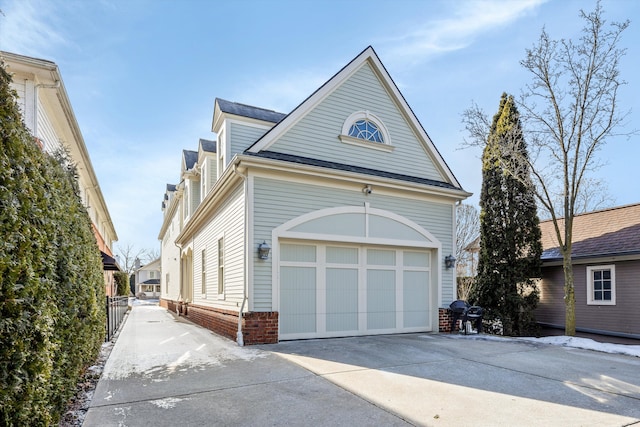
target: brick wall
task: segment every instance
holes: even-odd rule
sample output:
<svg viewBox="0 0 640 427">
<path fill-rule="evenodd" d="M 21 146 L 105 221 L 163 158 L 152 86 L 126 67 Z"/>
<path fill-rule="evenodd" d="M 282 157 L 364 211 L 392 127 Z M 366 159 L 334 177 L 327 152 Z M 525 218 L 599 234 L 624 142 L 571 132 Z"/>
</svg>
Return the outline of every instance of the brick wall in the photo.
<svg viewBox="0 0 640 427">
<path fill-rule="evenodd" d="M 451 332 L 451 323 L 453 319 L 453 314 L 449 308 L 439 308 L 439 332 Z"/>
<path fill-rule="evenodd" d="M 279 312 L 250 312 L 244 314 L 243 333 L 243 340 L 246 345 L 257 344 L 263 344 L 278 343 L 278 326 Z"/>
<path fill-rule="evenodd" d="M 238 312 L 192 304 L 185 305 L 176 301 L 161 299 L 160 306 L 165 308 L 170 311 L 178 313 L 191 321 L 212 331 L 235 341 L 237 337 L 238 321 Z M 249 312 L 244 314 L 242 320 L 243 340 L 245 345 L 278 343 L 278 312 Z"/>
</svg>

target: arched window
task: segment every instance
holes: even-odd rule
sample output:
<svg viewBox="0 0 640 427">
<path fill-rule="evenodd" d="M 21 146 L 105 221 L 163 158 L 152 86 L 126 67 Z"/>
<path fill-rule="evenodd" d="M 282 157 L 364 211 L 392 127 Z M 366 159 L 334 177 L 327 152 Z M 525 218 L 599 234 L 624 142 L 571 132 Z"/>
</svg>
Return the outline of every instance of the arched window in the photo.
<svg viewBox="0 0 640 427">
<path fill-rule="evenodd" d="M 364 119 L 355 122 L 351 127 L 349 131 L 349 136 L 374 142 L 384 143 L 383 137 L 376 124 L 371 121 Z"/>
<path fill-rule="evenodd" d="M 391 144 L 389 133 L 381 120 L 375 115 L 367 111 L 359 111 L 352 114 L 344 121 L 341 134 L 339 138 L 344 143 L 387 151 L 392 151 L 394 147 Z"/>
</svg>

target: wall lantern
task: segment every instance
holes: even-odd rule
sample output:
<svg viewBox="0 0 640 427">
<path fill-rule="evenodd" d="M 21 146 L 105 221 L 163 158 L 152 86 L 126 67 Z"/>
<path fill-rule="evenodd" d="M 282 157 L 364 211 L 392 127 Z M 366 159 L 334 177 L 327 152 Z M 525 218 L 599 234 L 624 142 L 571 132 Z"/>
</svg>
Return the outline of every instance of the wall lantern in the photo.
<svg viewBox="0 0 640 427">
<path fill-rule="evenodd" d="M 259 258 L 264 260 L 268 259 L 271 249 L 270 245 L 264 241 L 262 242 L 264 243 L 259 244 L 258 248 L 258 252 Z"/>
<path fill-rule="evenodd" d="M 445 267 L 448 269 L 453 268 L 455 265 L 456 258 L 454 256 L 450 255 L 449 255 L 445 257 Z"/>
</svg>

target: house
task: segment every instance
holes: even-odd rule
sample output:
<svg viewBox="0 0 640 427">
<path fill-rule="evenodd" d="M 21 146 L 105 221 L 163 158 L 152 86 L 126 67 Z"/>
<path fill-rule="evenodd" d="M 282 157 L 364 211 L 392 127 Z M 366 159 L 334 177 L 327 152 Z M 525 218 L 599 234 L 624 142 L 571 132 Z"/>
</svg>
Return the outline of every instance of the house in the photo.
<svg viewBox="0 0 640 427">
<path fill-rule="evenodd" d="M 587 213 L 575 216 L 573 230 L 572 260 L 574 277 L 576 330 L 581 332 L 640 339 L 639 309 L 640 305 L 640 204 L 634 204 Z M 558 246 L 552 221 L 541 222 L 543 252 L 542 278 L 540 284 L 541 298 L 535 317 L 541 325 L 564 329 L 565 320 L 563 261 Z"/>
<path fill-rule="evenodd" d="M 160 288 L 161 266 L 161 259 L 159 258 L 150 262 L 144 266 L 140 264 L 140 260 L 136 258 L 136 263 L 134 272 L 135 284 L 135 295 L 140 298 L 159 298 L 161 292 Z"/>
<path fill-rule="evenodd" d="M 17 93 L 18 97 L 17 101 L 22 113 L 25 124 L 33 136 L 35 141 L 45 152 L 54 153 L 63 148 L 67 149 L 72 161 L 77 167 L 80 195 L 91 219 L 96 240 L 102 255 L 105 284 L 107 295 L 116 295 L 116 285 L 112 274 L 119 269 L 113 254 L 112 245 L 118 238 L 83 138 L 64 85 L 58 66 L 53 62 L 46 60 L 33 58 L 12 53 L 0 51 L 0 59 L 5 62 L 6 69 L 12 76 L 12 87 Z"/>
<path fill-rule="evenodd" d="M 455 253 L 455 204 L 471 194 L 463 190 L 372 48 L 368 47 L 288 114 L 216 98 L 211 126 L 217 141 L 199 141 L 198 151 L 183 151 L 180 181 L 166 188 L 163 203 L 163 223 L 159 232 L 162 254 L 161 305 L 188 317 L 193 321 L 244 344 L 270 343 L 293 339 L 432 331 L 449 326 L 448 305 L 456 299 L 455 269 L 445 265 L 445 257 Z"/>
</svg>

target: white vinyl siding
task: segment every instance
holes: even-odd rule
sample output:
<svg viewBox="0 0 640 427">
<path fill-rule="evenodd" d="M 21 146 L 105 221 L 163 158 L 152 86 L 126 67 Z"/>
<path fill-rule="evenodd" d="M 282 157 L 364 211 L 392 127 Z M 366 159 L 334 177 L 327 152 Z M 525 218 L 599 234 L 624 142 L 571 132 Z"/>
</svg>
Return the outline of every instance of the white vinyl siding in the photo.
<svg viewBox="0 0 640 427">
<path fill-rule="evenodd" d="M 412 176 L 444 181 L 446 180 L 439 171 L 403 115 L 369 65 L 365 65 L 297 123 L 285 134 L 269 148 L 269 150 L 284 153 L 381 170 Z M 339 139 L 344 122 L 351 114 L 364 109 L 376 115 L 384 124 L 388 130 L 395 149 L 392 153 L 384 152 L 341 143 Z"/>
<path fill-rule="evenodd" d="M 245 210 L 243 185 L 238 187 L 217 210 L 209 213 L 209 222 L 194 236 L 193 250 L 195 255 L 207 247 L 208 265 L 206 291 L 206 295 L 218 295 L 218 260 L 217 256 L 218 240 L 224 237 L 224 290 L 223 299 L 200 298 L 200 291 L 195 296 L 195 303 L 237 310 L 244 297 L 245 260 L 244 255 L 244 214 Z M 198 274 L 194 279 L 194 288 L 198 290 L 202 288 L 201 278 Z"/>
<path fill-rule="evenodd" d="M 177 300 L 179 296 L 180 288 L 180 249 L 174 244 L 175 238 L 180 233 L 179 222 L 180 211 L 177 209 L 171 221 L 171 225 L 168 227 L 162 240 L 161 255 L 161 270 L 163 274 L 164 283 L 163 284 L 161 297 L 166 299 Z"/>
<path fill-rule="evenodd" d="M 364 202 L 370 201 L 372 207 L 388 210 L 414 221 L 435 236 L 442 244 L 442 256 L 453 253 L 453 203 L 439 203 L 382 195 L 366 196 L 360 191 L 351 191 L 343 189 L 256 177 L 254 181 L 254 219 L 253 238 L 256 245 L 264 240 L 271 242 L 273 229 L 286 222 L 305 214 L 325 208 L 341 206 L 362 206 Z M 253 283 L 253 311 L 272 311 L 272 276 L 271 263 L 255 263 Z M 446 270 L 443 265 L 440 273 L 442 277 L 442 305 L 447 306 L 454 299 L 453 276 L 453 269 Z M 341 227 L 338 223 L 334 227 Z"/>
<path fill-rule="evenodd" d="M 69 142 L 63 140 L 59 137 L 53 124 L 47 114 L 43 103 L 38 103 L 37 128 L 37 137 L 41 140 L 44 145 L 44 150 L 49 153 L 53 153 L 60 149 L 64 143 L 64 145 L 68 146 Z"/>
</svg>

